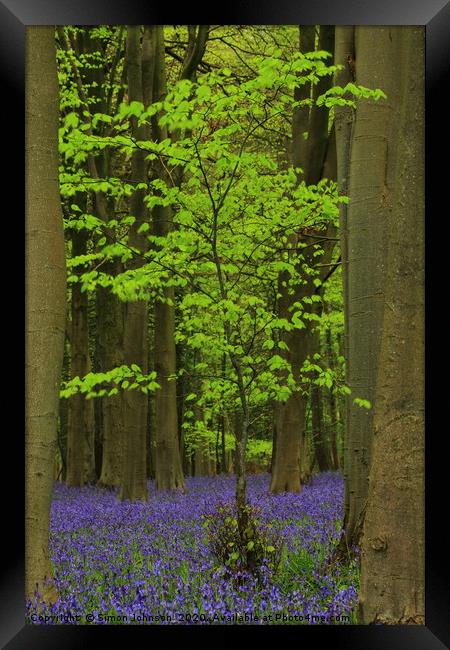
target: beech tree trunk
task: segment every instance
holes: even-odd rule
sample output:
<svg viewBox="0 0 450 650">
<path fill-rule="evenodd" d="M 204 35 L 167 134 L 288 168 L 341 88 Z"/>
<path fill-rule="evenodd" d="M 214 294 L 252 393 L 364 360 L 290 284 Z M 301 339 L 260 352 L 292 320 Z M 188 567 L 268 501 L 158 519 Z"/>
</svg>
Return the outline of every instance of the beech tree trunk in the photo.
<svg viewBox="0 0 450 650">
<path fill-rule="evenodd" d="M 272 462 L 272 477 L 270 489 L 272 493 L 289 492 L 300 492 L 302 484 L 309 479 L 310 463 L 307 451 L 305 437 L 307 397 L 306 393 L 294 392 L 285 403 L 277 405 L 275 409 L 275 428 L 276 450 Z M 294 166 L 302 168 L 304 181 L 308 184 L 316 184 L 325 173 L 329 179 L 334 177 L 333 164 L 326 168 L 328 152 L 330 162 L 335 159 L 334 147 L 335 143 L 328 130 L 328 110 L 322 107 L 313 106 L 309 115 L 305 108 L 295 109 L 293 119 L 292 152 L 292 162 Z M 298 377 L 301 368 L 312 348 L 312 334 L 310 328 L 300 330 L 296 329 L 282 336 L 290 349 L 285 355 L 290 363 L 294 376 Z M 281 317 L 290 318 L 291 314 L 290 309 L 291 305 L 314 293 L 316 289 L 311 275 L 304 274 L 304 282 L 296 287 L 293 295 L 288 294 L 289 275 L 285 272 L 280 275 L 279 290 L 281 297 L 279 301 L 279 312 Z M 290 241 L 294 249 L 306 243 L 299 269 L 304 265 L 311 266 L 319 261 L 315 253 L 314 239 L 300 233 Z M 304 52 L 313 51 L 315 47 L 315 26 L 302 26 L 300 30 L 300 50 Z M 318 47 L 324 50 L 334 52 L 334 26 L 321 26 Z M 312 90 L 314 99 L 331 87 L 331 78 L 325 76 Z M 296 101 L 308 98 L 311 91 L 310 85 L 306 84 L 296 89 L 295 96 Z M 304 132 L 308 132 L 308 139 L 304 139 Z M 320 233 L 308 233 L 314 237 Z"/>
<path fill-rule="evenodd" d="M 396 135 L 389 141 L 389 166 L 392 170 L 393 182 L 390 188 L 390 208 L 387 220 L 388 241 L 382 341 L 373 420 L 374 436 L 369 488 L 362 543 L 361 602 L 360 608 L 362 624 L 425 624 L 424 591 L 424 166 L 424 27 L 398 27 L 387 30 L 386 39 L 377 34 L 382 44 L 390 46 L 393 81 L 399 94 L 388 99 L 392 114 L 392 133 Z"/>
<path fill-rule="evenodd" d="M 163 290 L 163 300 L 156 300 L 154 310 L 154 339 L 156 380 L 161 387 L 155 392 L 156 482 L 156 489 L 185 489 L 178 434 L 177 400 L 175 375 L 176 370 L 174 288 L 166 286 Z M 160 101 L 166 94 L 166 79 L 164 55 L 164 35 L 162 25 L 151 26 L 155 55 L 154 91 L 154 101 Z M 152 210 L 153 224 L 153 234 L 159 237 L 166 237 L 170 229 L 170 208 L 158 206 Z M 155 141 L 160 141 L 167 137 L 166 129 L 158 125 L 155 120 L 153 124 L 153 137 Z M 157 167 L 157 174 L 159 178 L 167 177 L 164 167 L 161 162 Z"/>
<path fill-rule="evenodd" d="M 66 481 L 67 457 L 67 447 L 68 415 L 68 400 L 65 398 L 60 398 L 59 403 L 59 415 L 57 439 L 57 443 L 59 455 L 62 465 L 62 470 L 58 479 L 64 482 Z M 62 382 L 70 380 L 70 344 L 68 334 L 68 324 L 66 321 L 66 333 L 64 345 L 63 360 L 61 379 Z"/>
<path fill-rule="evenodd" d="M 337 179 L 340 195 L 348 196 L 350 166 L 350 151 L 355 110 L 352 107 L 335 107 L 335 121 L 337 164 Z M 348 276 L 349 272 L 348 261 L 348 205 L 343 203 L 339 207 L 340 214 L 339 223 L 339 231 L 341 255 L 343 291 L 344 330 L 343 350 L 345 361 L 345 376 L 346 384 L 349 385 L 349 368 L 350 364 L 349 351 L 349 289 Z M 335 39 L 335 63 L 344 67 L 335 73 L 335 85 L 344 86 L 350 82 L 354 82 L 355 42 L 355 26 L 336 26 Z M 351 397 L 347 395 L 344 399 L 344 465 L 345 487 L 345 518 L 347 519 L 350 506 L 350 485 L 347 479 L 349 463 L 348 453 L 350 448 L 347 444 L 349 437 L 349 426 L 350 418 L 349 414 Z M 345 539 L 341 548 L 347 547 Z M 330 403 L 330 413 L 334 405 Z"/>
<path fill-rule="evenodd" d="M 124 396 L 124 412 L 126 425 L 122 480 L 120 496 L 121 500 L 146 500 L 148 496 L 146 460 L 146 438 L 148 398 L 146 394 L 139 390 L 127 390 Z M 126 303 L 125 308 L 124 346 L 125 363 L 129 366 L 136 363 L 145 375 L 148 371 L 147 312 L 147 302 L 143 300 L 134 300 Z M 141 42 L 141 26 L 127 26 L 127 55 L 128 95 L 129 101 L 144 102 L 143 73 L 150 72 L 143 68 L 143 50 Z M 144 252 L 147 247 L 147 239 L 145 233 L 139 233 L 140 226 L 148 220 L 148 212 L 144 203 L 145 191 L 139 188 L 132 195 L 130 207 L 131 214 L 136 218 L 130 230 L 127 244 L 139 252 Z M 137 148 L 132 155 L 131 174 L 132 183 L 146 182 L 147 178 L 146 152 Z M 147 127 L 137 125 L 137 118 L 132 118 L 132 132 L 135 140 L 145 140 L 149 135 Z M 142 259 L 135 257 L 129 262 L 129 268 L 135 269 L 142 265 Z M 153 64 L 151 59 L 145 61 L 150 69 Z"/>
<path fill-rule="evenodd" d="M 311 410 L 312 432 L 315 456 L 319 471 L 323 472 L 331 469 L 330 452 L 325 433 L 323 414 L 323 399 L 321 387 L 314 384 L 311 388 Z M 316 339 L 314 347 L 316 350 L 320 350 L 320 343 Z M 319 335 L 317 331 L 314 338 L 319 339 Z"/>
<path fill-rule="evenodd" d="M 336 396 L 331 390 L 328 396 L 328 402 L 329 420 L 330 420 L 328 437 L 329 439 L 332 467 L 335 471 L 340 469 L 340 464 L 337 443 L 337 426 L 339 421 L 338 414 Z M 326 333 L 326 344 L 328 365 L 332 370 L 336 370 L 336 363 L 332 345 L 331 335 L 331 331 L 329 328 Z"/>
<path fill-rule="evenodd" d="M 211 472 L 211 461 L 209 455 L 209 442 L 200 436 L 198 436 L 195 442 L 196 445 L 194 455 L 194 476 L 210 476 Z M 203 410 L 195 401 L 192 408 L 195 422 L 203 422 Z M 201 392 L 201 381 L 198 379 L 193 382 L 192 388 L 193 392 L 200 396 Z M 195 365 L 201 361 L 201 355 L 196 351 L 194 351 L 193 365 Z"/>
<path fill-rule="evenodd" d="M 66 477 L 67 485 L 76 487 L 95 481 L 95 466 L 94 443 L 95 426 L 94 415 L 94 400 L 86 400 L 83 394 L 78 393 L 69 398 L 68 409 L 67 464 Z M 74 283 L 72 287 L 71 308 L 71 334 L 70 338 L 71 350 L 71 377 L 77 376 L 82 377 L 92 370 L 89 353 L 88 300 L 88 293 L 82 292 L 80 283 Z M 81 230 L 72 232 L 72 256 L 85 255 L 88 236 L 86 231 Z"/>
<path fill-rule="evenodd" d="M 46 602 L 55 602 L 56 596 L 48 550 L 50 511 L 57 430 L 58 406 L 66 320 L 66 277 L 63 222 L 58 183 L 58 88 L 54 26 L 26 27 L 26 278 L 26 506 L 25 589 L 27 597 L 32 597 L 37 589 Z"/>
<path fill-rule="evenodd" d="M 195 451 L 194 462 L 195 476 L 208 476 L 213 475 L 212 463 L 209 454 L 209 448 L 207 443 L 200 441 Z"/>
<path fill-rule="evenodd" d="M 343 542 L 349 550 L 359 543 L 366 503 L 373 431 L 373 409 L 368 410 L 353 403 L 354 398 L 363 398 L 374 404 L 376 376 L 378 371 L 384 297 L 385 254 L 387 243 L 386 228 L 392 209 L 392 194 L 397 182 L 394 163 L 398 124 L 394 118 L 399 102 L 398 48 L 394 34 L 397 29 L 386 27 L 356 27 L 355 32 L 356 81 L 369 88 L 382 88 L 388 100 L 363 100 L 358 104 L 352 134 L 349 180 L 349 194 L 351 198 L 347 213 L 347 240 L 348 359 L 348 381 L 351 391 L 348 413 L 348 431 L 345 439 L 344 466 L 346 485 L 345 516 L 345 535 Z"/>
<path fill-rule="evenodd" d="M 107 288 L 98 287 L 96 295 L 97 331 L 96 335 L 96 352 L 98 367 L 103 371 L 107 371 L 119 366 L 123 363 L 124 304 Z M 122 466 L 124 451 L 124 402 L 123 395 L 119 394 L 110 397 L 106 396 L 101 398 L 102 402 L 102 456 L 101 473 L 98 483 L 99 487 L 115 487 L 121 485 L 122 477 Z M 116 262 L 104 264 L 105 272 L 115 274 Z"/>
</svg>

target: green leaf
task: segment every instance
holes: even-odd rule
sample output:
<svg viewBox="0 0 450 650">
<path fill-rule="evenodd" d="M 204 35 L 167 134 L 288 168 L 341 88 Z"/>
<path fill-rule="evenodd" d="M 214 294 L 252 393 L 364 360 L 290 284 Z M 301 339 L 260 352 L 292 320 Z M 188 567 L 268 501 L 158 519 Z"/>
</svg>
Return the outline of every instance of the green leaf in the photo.
<svg viewBox="0 0 450 650">
<path fill-rule="evenodd" d="M 363 399 L 359 398 L 354 398 L 353 402 L 354 404 L 366 409 L 371 409 L 372 407 L 371 402 L 368 400 Z"/>
<path fill-rule="evenodd" d="M 142 233 L 147 232 L 150 228 L 150 224 L 147 222 L 145 222 L 141 224 L 138 229 L 138 233 Z"/>
</svg>

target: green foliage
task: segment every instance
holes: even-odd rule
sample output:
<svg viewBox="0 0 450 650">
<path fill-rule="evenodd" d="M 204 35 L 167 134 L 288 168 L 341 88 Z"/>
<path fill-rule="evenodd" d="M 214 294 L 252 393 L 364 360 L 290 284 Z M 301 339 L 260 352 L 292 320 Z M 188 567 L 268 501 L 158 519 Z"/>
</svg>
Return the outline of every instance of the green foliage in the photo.
<svg viewBox="0 0 450 650">
<path fill-rule="evenodd" d="M 285 333 L 317 326 L 322 337 L 331 329 L 334 347 L 343 327 L 340 270 L 327 282 L 323 299 L 331 307 L 330 312 L 317 317 L 313 305 L 322 298 L 315 294 L 298 301 L 285 319 L 278 316 L 279 280 L 281 273 L 288 295 L 308 277 L 320 288 L 319 267 L 306 261 L 304 247 L 292 242 L 307 227 L 320 232 L 339 222 L 339 205 L 348 199 L 339 195 L 336 184 L 324 178 L 316 185 L 305 185 L 302 169 L 293 169 L 281 152 L 290 138 L 293 108 L 310 109 L 313 99 L 294 101 L 294 91 L 305 84 L 315 84 L 336 71 L 327 52 L 298 53 L 293 27 L 279 27 L 279 45 L 267 44 L 250 30 L 248 37 L 260 43 L 246 68 L 219 39 L 214 45 L 222 65 L 191 80 L 174 81 L 179 75 L 167 61 L 169 86 L 166 98 L 150 105 L 127 101 L 119 71 L 123 63 L 123 28 L 100 26 L 89 29 L 90 51 L 77 53 L 58 44 L 58 69 L 61 91 L 61 116 L 59 133 L 60 181 L 66 232 L 84 231 L 90 233 L 87 253 L 68 257 L 68 284 L 80 283 L 82 290 L 91 293 L 103 286 L 124 301 L 168 302 L 167 287 L 175 288 L 176 342 L 188 355 L 202 354 L 188 369 L 190 380 L 199 385 L 195 398 L 187 400 L 182 427 L 188 455 L 200 444 L 207 450 L 215 448 L 218 419 L 246 408 L 250 424 L 248 460 L 266 464 L 272 444 L 267 439 L 267 414 L 276 402 L 285 402 L 295 392 L 307 393 L 313 383 L 341 396 L 349 392 L 343 381 L 343 362 L 332 368 L 325 359 L 309 359 L 298 374 L 292 371 Z M 63 384 L 62 397 L 80 392 L 91 398 L 129 389 L 158 390 L 154 375 L 124 375 L 125 365 L 105 373 L 93 373 Z M 128 245 L 129 233 L 136 219 L 130 212 L 130 198 L 140 189 L 149 212 L 162 209 L 172 227 L 166 237 L 155 236 L 149 219 L 138 228 L 149 244 L 145 254 Z M 315 101 L 329 108 L 385 98 L 383 92 L 348 83 L 344 88 L 332 88 Z M 131 157 L 137 149 L 144 152 L 150 167 L 147 183 L 129 183 Z M 157 123 L 167 132 L 163 140 L 134 140 L 131 126 Z M 69 26 L 63 30 L 73 43 L 81 28 Z M 234 447 L 234 437 L 227 433 L 224 440 L 227 451 Z M 108 68 L 111 72 L 100 86 L 95 79 Z M 323 252 L 320 244 L 313 244 L 313 260 Z M 106 218 L 95 209 L 102 202 L 106 207 Z M 79 208 L 79 197 L 85 197 L 87 208 Z"/>
<path fill-rule="evenodd" d="M 226 503 L 218 505 L 214 512 L 203 516 L 208 545 L 212 554 L 218 562 L 227 568 L 231 578 L 243 584 L 247 573 L 260 576 L 262 570 L 274 574 L 277 570 L 281 560 L 283 545 L 281 536 L 265 527 L 261 520 L 261 512 L 254 506 L 247 504 L 237 510 L 235 505 Z"/>
<path fill-rule="evenodd" d="M 131 367 L 124 365 L 113 369 L 107 372 L 93 373 L 89 373 L 82 377 L 77 376 L 63 383 L 60 393 L 60 397 L 64 398 L 68 398 L 78 393 L 82 394 L 88 399 L 95 397 L 110 396 L 118 394 L 120 390 L 139 390 L 145 393 L 156 390 L 161 386 L 155 381 L 156 373 L 143 374 L 138 365 L 132 363 Z"/>
<path fill-rule="evenodd" d="M 358 398 L 354 398 L 353 401 L 354 404 L 362 408 L 367 409 L 371 409 L 372 407 L 372 405 L 370 401 L 365 399 Z"/>
<path fill-rule="evenodd" d="M 288 593 L 301 585 L 305 578 L 309 579 L 311 575 L 317 566 L 317 560 L 314 554 L 303 548 L 301 548 L 295 552 L 289 554 L 285 552 L 279 574 L 279 583 L 285 593 Z"/>
<path fill-rule="evenodd" d="M 185 450 L 187 456 L 191 456 L 197 448 L 202 448 L 204 454 L 215 460 L 215 449 L 217 438 L 217 431 L 207 425 L 209 424 L 202 420 L 194 420 L 194 411 L 188 410 L 184 412 L 184 420 L 182 425 Z M 225 435 L 225 450 L 230 451 L 235 449 L 235 437 L 227 432 Z"/>
<path fill-rule="evenodd" d="M 324 105 L 328 107 L 341 106 L 350 106 L 354 108 L 356 107 L 355 100 L 372 100 L 377 101 L 381 99 L 387 99 L 387 97 L 383 91 L 379 89 L 371 90 L 359 85 L 353 83 L 349 83 L 343 87 L 335 86 L 331 88 L 323 94 L 317 99 L 317 103 L 320 107 Z"/>
<path fill-rule="evenodd" d="M 267 468 L 270 462 L 272 453 L 272 440 L 267 440 L 250 438 L 248 442 L 247 451 L 247 458 L 248 462 L 256 464 L 263 468 Z"/>
</svg>

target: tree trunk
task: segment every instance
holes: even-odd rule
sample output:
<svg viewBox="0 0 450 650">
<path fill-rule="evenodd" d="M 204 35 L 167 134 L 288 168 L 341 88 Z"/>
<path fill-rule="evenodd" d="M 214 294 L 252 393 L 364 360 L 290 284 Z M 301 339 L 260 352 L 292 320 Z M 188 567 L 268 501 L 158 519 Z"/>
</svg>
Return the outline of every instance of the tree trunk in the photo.
<svg viewBox="0 0 450 650">
<path fill-rule="evenodd" d="M 395 136 L 395 143 L 389 140 L 389 166 L 392 170 L 391 207 L 388 216 L 388 247 L 386 269 L 385 309 L 374 415 L 374 438 L 367 505 L 363 532 L 361 586 L 361 622 L 365 624 L 424 624 L 424 305 L 424 27 L 397 27 L 387 31 L 392 55 L 393 82 L 398 89 L 399 95 L 388 99 L 393 116 L 392 131 Z"/>
<path fill-rule="evenodd" d="M 352 132 L 349 189 L 350 202 L 347 210 L 348 256 L 347 286 L 348 298 L 348 383 L 352 392 L 348 414 L 348 431 L 344 446 L 346 490 L 345 515 L 345 543 L 347 548 L 358 545 L 366 502 L 373 430 L 373 411 L 353 404 L 353 398 L 362 398 L 374 403 L 380 344 L 384 298 L 384 263 L 387 240 L 386 225 L 392 203 L 392 192 L 396 183 L 393 162 L 395 154 L 393 147 L 396 140 L 394 112 L 398 102 L 397 45 L 392 38 L 392 29 L 387 27 L 356 27 L 355 35 L 356 81 L 369 88 L 382 87 L 389 99 L 380 101 L 362 100 L 358 106 Z"/>
<path fill-rule="evenodd" d="M 188 25 L 188 43 L 185 55 L 180 72 L 179 79 L 187 79 L 195 81 L 198 67 L 201 62 L 204 55 L 209 34 L 209 25 Z"/>
<path fill-rule="evenodd" d="M 222 451 L 224 467 L 224 472 L 228 474 L 233 473 L 233 453 L 231 449 L 226 449 L 226 435 L 234 433 L 230 419 L 230 413 L 226 411 L 224 413 L 224 428 L 222 440 Z"/>
<path fill-rule="evenodd" d="M 166 286 L 163 290 L 163 300 L 156 300 L 154 310 L 154 339 L 156 380 L 160 386 L 155 395 L 156 477 L 156 489 L 185 489 L 179 444 L 178 433 L 176 386 L 175 376 L 176 372 L 175 326 L 174 289 Z M 160 101 L 166 94 L 166 82 L 164 52 L 164 35 L 162 26 L 156 25 L 151 28 L 155 54 L 154 101 Z M 160 237 L 168 236 L 170 228 L 170 207 L 157 206 L 153 210 L 153 235 Z M 155 141 L 160 141 L 167 137 L 166 129 L 153 122 L 153 137 Z M 161 162 L 156 172 L 159 178 L 166 178 L 166 173 Z"/>
<path fill-rule="evenodd" d="M 96 299 L 97 325 L 96 354 L 99 369 L 105 372 L 122 365 L 123 359 L 124 304 L 107 288 L 98 287 Z M 121 485 L 122 475 L 122 461 L 124 450 L 124 410 L 123 395 L 119 394 L 109 397 L 102 397 L 102 429 L 103 435 L 101 475 L 98 483 L 100 487 L 112 487 Z M 114 274 L 115 263 L 110 263 L 105 272 Z"/>
<path fill-rule="evenodd" d="M 67 457 L 67 442 L 68 420 L 68 399 L 64 398 L 60 398 L 59 403 L 59 420 L 57 444 L 62 464 L 62 471 L 59 479 L 64 482 L 66 481 Z M 62 382 L 66 381 L 70 379 L 70 344 L 67 331 L 68 323 L 66 323 L 66 335 L 64 345 L 63 360 L 62 373 L 61 378 Z"/>
<path fill-rule="evenodd" d="M 147 395 L 139 390 L 127 390 L 124 396 L 124 411 L 126 427 L 125 454 L 123 460 L 122 484 L 120 495 L 121 500 L 146 500 L 148 496 L 146 461 Z M 145 375 L 148 371 L 147 304 L 145 300 L 134 300 L 126 303 L 125 310 L 124 343 L 125 363 L 129 366 L 136 363 Z M 143 57 L 140 26 L 127 26 L 127 55 L 128 95 L 129 101 L 144 102 L 143 79 Z M 144 252 L 147 247 L 147 239 L 145 234 L 139 232 L 140 226 L 149 219 L 144 202 L 145 190 L 139 189 L 132 194 L 130 210 L 136 221 L 131 227 L 127 244 L 139 252 Z M 146 153 L 138 148 L 133 152 L 131 164 L 131 182 L 141 183 L 147 181 L 147 163 L 145 159 Z M 138 125 L 137 120 L 134 116 L 131 121 L 132 125 L 132 133 L 135 140 L 147 140 L 149 135 L 147 127 Z M 142 259 L 134 258 L 129 263 L 129 268 L 136 269 L 142 265 Z M 146 64 L 151 68 L 153 63 L 151 59 Z"/>
<path fill-rule="evenodd" d="M 350 152 L 355 111 L 350 107 L 342 107 L 336 106 L 335 112 L 336 149 L 337 153 L 337 178 L 339 193 L 344 196 L 348 196 L 350 165 Z M 350 363 L 349 352 L 349 287 L 348 276 L 349 272 L 348 259 L 348 204 L 342 204 L 338 207 L 340 212 L 339 229 L 342 271 L 344 318 L 344 342 L 345 374 L 346 384 L 349 385 L 349 367 Z M 335 84 L 342 86 L 354 81 L 355 39 L 355 26 L 336 26 L 335 41 L 335 64 L 342 65 L 344 69 L 336 71 Z M 349 448 L 346 443 L 349 438 L 350 409 L 351 397 L 347 395 L 344 399 L 344 461 L 345 491 L 345 517 L 347 518 L 350 506 L 350 486 L 347 479 L 349 462 Z"/>
<path fill-rule="evenodd" d="M 206 476 L 210 475 L 210 468 L 209 445 L 208 441 L 199 433 L 195 442 L 194 461 L 194 476 Z M 198 404 L 196 400 L 192 406 L 194 421 L 203 423 L 204 418 L 203 409 Z M 192 388 L 193 392 L 197 395 L 200 395 L 201 391 L 201 381 L 197 378 L 193 383 Z M 201 361 L 201 355 L 195 350 L 193 361 L 194 366 Z"/>
<path fill-rule="evenodd" d="M 285 403 L 278 403 L 275 407 L 274 437 L 276 441 L 276 451 L 272 459 L 272 470 L 270 491 L 275 494 L 286 492 L 301 492 L 301 451 L 303 442 L 306 408 L 298 392 L 292 394 Z M 300 166 L 305 174 L 308 157 L 308 144 L 303 135 L 309 131 L 309 120 L 308 109 L 296 108 L 293 113 L 292 132 L 292 163 L 296 168 Z M 294 376 L 298 376 L 299 370 L 307 356 L 304 343 L 305 335 L 304 330 L 293 330 L 282 337 L 289 348 L 285 355 L 291 364 Z M 288 273 L 282 272 L 278 284 L 279 300 L 278 309 L 280 317 L 290 318 L 289 306 L 303 297 L 300 293 L 302 288 L 306 290 L 305 296 L 313 290 L 312 280 L 308 288 L 303 286 L 297 287 L 295 297 L 289 295 L 288 288 L 290 277 Z M 301 26 L 299 31 L 301 52 L 313 51 L 315 47 L 315 26 Z M 304 84 L 294 90 L 294 100 L 300 101 L 309 97 L 311 90 L 310 84 Z M 297 244 L 297 238 L 293 237 L 291 243 L 295 248 Z"/>
<path fill-rule="evenodd" d="M 235 464 L 236 472 L 236 499 L 238 526 L 241 539 L 244 539 L 244 533 L 245 525 L 247 520 L 245 508 L 246 504 L 246 471 L 245 462 L 246 448 L 248 436 L 248 413 L 244 398 L 242 403 L 243 407 L 242 418 L 242 425 L 240 429 L 236 431 L 236 460 Z M 244 396 L 243 390 L 241 391 L 241 400 Z M 238 382 L 240 382 L 240 378 L 238 374 Z"/>
<path fill-rule="evenodd" d="M 340 465 L 339 456 L 337 446 L 337 432 L 338 418 L 336 396 L 332 391 L 330 391 L 328 400 L 329 420 L 329 432 L 328 436 L 329 440 L 332 466 L 333 470 L 340 470 Z M 328 366 L 333 370 L 337 369 L 336 368 L 335 356 L 333 350 L 331 336 L 331 330 L 327 328 L 326 335 L 326 343 Z"/>
<path fill-rule="evenodd" d="M 154 393 L 149 390 L 147 402 L 147 479 L 155 479 L 155 425 L 154 402 Z M 153 315 L 153 310 L 151 307 L 148 312 L 148 368 L 149 372 L 154 372 L 154 361 L 153 334 L 154 330 Z"/>
<path fill-rule="evenodd" d="M 208 451 L 208 445 L 203 441 L 198 441 L 194 456 L 194 460 L 195 476 L 208 476 L 211 474 L 210 467 L 210 461 Z"/>
<path fill-rule="evenodd" d="M 101 461 L 100 477 L 97 484 L 101 487 L 111 487 L 120 485 L 121 481 L 124 440 L 123 394 L 114 396 L 98 398 L 94 404 L 96 423 L 95 455 L 97 464 Z M 95 353 L 94 358 L 95 372 L 108 371 L 123 364 L 124 304 L 108 289 L 99 286 L 96 291 Z M 105 84 L 104 67 L 98 63 L 102 48 L 98 39 L 93 38 L 89 29 L 78 32 L 76 36 L 67 35 L 62 27 L 57 27 L 61 44 L 68 51 L 74 50 L 79 55 L 95 62 L 91 65 L 79 68 L 72 59 L 72 68 L 84 110 L 88 109 L 92 113 L 106 111 Z M 88 171 L 93 179 L 110 176 L 109 154 L 106 150 L 96 155 L 89 155 L 87 162 Z M 107 224 L 111 217 L 112 202 L 101 191 L 94 191 L 93 195 L 94 203 L 94 214 L 103 221 L 107 239 L 111 239 Z M 105 262 L 102 266 L 102 271 L 113 276 L 120 272 L 121 264 L 116 260 Z M 81 110 L 80 118 L 85 119 Z M 93 132 L 88 128 L 88 134 Z"/>
<path fill-rule="evenodd" d="M 31 598 L 37 589 L 45 601 L 53 603 L 56 599 L 48 550 L 50 511 L 57 429 L 58 406 L 65 332 L 66 310 L 66 276 L 63 223 L 58 184 L 58 89 L 54 27 L 39 26 L 26 28 L 26 296 L 26 540 L 25 551 L 26 595 Z"/>
<path fill-rule="evenodd" d="M 313 385 L 311 389 L 311 404 L 312 426 L 312 433 L 314 445 L 315 458 L 320 472 L 331 470 L 330 455 L 325 435 L 323 416 L 323 405 L 321 388 L 317 385 Z"/>
<path fill-rule="evenodd" d="M 275 410 L 275 424 L 276 452 L 272 460 L 272 477 L 270 489 L 272 493 L 288 492 L 300 492 L 302 483 L 309 479 L 310 464 L 304 439 L 305 434 L 307 395 L 296 392 L 291 395 L 286 402 L 277 406 Z M 335 175 L 335 146 L 334 135 L 328 133 L 328 121 L 329 113 L 326 108 L 313 106 L 309 115 L 304 108 L 296 109 L 293 116 L 292 159 L 293 166 L 302 168 L 305 182 L 309 184 L 316 184 L 322 176 L 333 179 Z M 301 330 L 295 329 L 283 337 L 289 348 L 286 356 L 291 365 L 294 376 L 298 377 L 300 370 L 310 351 L 312 344 L 312 333 L 310 327 Z M 281 296 L 279 303 L 279 316 L 290 319 L 291 313 L 290 308 L 295 302 L 299 302 L 305 297 L 314 294 L 316 289 L 311 275 L 304 276 L 304 283 L 295 287 L 293 295 L 289 294 L 289 275 L 285 272 L 280 275 L 279 290 Z M 304 237 L 300 233 L 290 241 L 294 248 L 304 243 L 308 244 L 298 268 L 304 265 L 311 266 L 319 261 L 311 239 Z M 302 52 L 315 50 L 315 26 L 307 26 L 300 29 L 300 43 Z M 334 26 L 321 26 L 318 47 L 328 51 L 334 52 Z M 331 86 L 331 79 L 324 76 L 312 90 L 315 99 Z M 296 90 L 295 96 L 296 100 L 308 98 L 311 88 L 306 84 Z M 332 247 L 321 246 L 326 250 L 331 254 Z M 306 141 L 302 135 L 305 131 L 309 133 Z M 302 460 L 302 449 L 306 454 L 306 458 Z"/>
<path fill-rule="evenodd" d="M 66 483 L 70 486 L 76 487 L 95 481 L 94 431 L 94 400 L 86 400 L 83 394 L 78 393 L 69 398 L 68 411 L 67 468 Z M 82 292 L 80 283 L 74 283 L 72 287 L 71 308 L 71 377 L 77 376 L 82 377 L 91 371 L 89 350 L 88 307 L 88 293 Z M 88 235 L 87 231 L 80 230 L 72 232 L 72 256 L 86 255 Z"/>
</svg>

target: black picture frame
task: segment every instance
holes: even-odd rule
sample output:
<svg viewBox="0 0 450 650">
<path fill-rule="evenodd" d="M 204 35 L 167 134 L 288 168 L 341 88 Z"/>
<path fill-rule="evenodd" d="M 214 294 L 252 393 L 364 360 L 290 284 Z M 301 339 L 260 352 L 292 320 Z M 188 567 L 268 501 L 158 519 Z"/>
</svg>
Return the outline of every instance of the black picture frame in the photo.
<svg viewBox="0 0 450 650">
<path fill-rule="evenodd" d="M 447 299 L 443 284 L 448 277 L 448 199 L 447 195 L 448 107 L 443 98 L 450 81 L 450 4 L 442 0 L 333 0 L 277 0 L 243 1 L 237 7 L 227 6 L 219 11 L 198 11 L 190 5 L 175 9 L 137 0 L 76 0 L 2 0 L 0 4 L 0 77 L 2 142 L 10 133 L 12 142 L 3 151 L 4 170 L 2 174 L 2 229 L 4 249 L 12 248 L 14 269 L 5 264 L 4 273 L 13 273 L 18 282 L 5 282 L 2 303 L 7 306 L 8 342 L 15 331 L 17 345 L 12 347 L 18 377 L 13 384 L 7 365 L 7 385 L 3 390 L 3 455 L 10 474 L 2 502 L 3 544 L 0 584 L 0 640 L 3 647 L 13 650 L 27 648 L 63 649 L 86 647 L 105 642 L 104 634 L 114 634 L 115 640 L 123 643 L 125 633 L 150 633 L 149 640 L 155 642 L 155 628 L 149 631 L 147 626 L 39 626 L 24 624 L 24 439 L 20 408 L 12 406 L 12 397 L 23 395 L 23 374 L 20 359 L 23 353 L 24 287 L 21 281 L 24 271 L 23 177 L 24 163 L 24 38 L 26 25 L 49 24 L 171 24 L 173 15 L 179 24 L 199 23 L 232 24 L 344 24 L 425 25 L 426 31 L 426 463 L 426 626 L 310 626 L 275 628 L 277 637 L 289 629 L 295 632 L 297 645 L 314 642 L 326 643 L 335 650 L 391 650 L 403 648 L 410 650 L 438 650 L 450 646 L 450 613 L 448 571 L 449 539 L 445 524 L 448 507 L 448 455 L 444 453 L 447 421 L 446 405 L 448 401 L 445 378 L 438 379 L 439 367 L 448 368 L 445 357 L 449 322 L 444 316 Z M 176 628 L 169 626 L 158 630 L 171 638 Z M 223 640 L 228 638 L 234 626 L 225 626 Z M 259 627 L 251 627 L 256 643 Z M 14 314 L 16 323 L 11 327 L 10 314 Z"/>
</svg>

